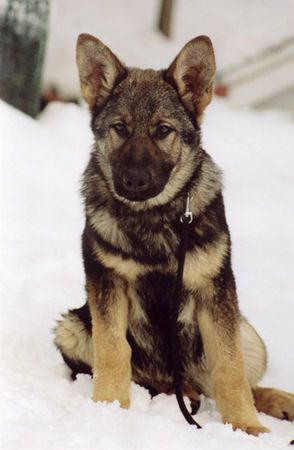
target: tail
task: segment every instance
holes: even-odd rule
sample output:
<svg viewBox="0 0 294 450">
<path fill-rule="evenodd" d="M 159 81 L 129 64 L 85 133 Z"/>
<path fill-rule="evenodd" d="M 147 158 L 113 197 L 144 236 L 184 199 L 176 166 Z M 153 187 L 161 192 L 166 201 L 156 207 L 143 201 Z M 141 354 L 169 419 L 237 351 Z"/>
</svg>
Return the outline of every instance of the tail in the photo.
<svg viewBox="0 0 294 450">
<path fill-rule="evenodd" d="M 71 376 L 73 380 L 76 379 L 77 374 L 80 373 L 92 374 L 93 360 L 93 349 L 91 331 L 91 319 L 88 306 L 86 303 L 84 306 L 78 309 L 71 310 L 66 314 L 62 315 L 63 319 L 59 321 L 54 331 L 55 335 L 55 344 L 59 349 L 66 364 L 68 365 L 72 372 Z"/>
</svg>

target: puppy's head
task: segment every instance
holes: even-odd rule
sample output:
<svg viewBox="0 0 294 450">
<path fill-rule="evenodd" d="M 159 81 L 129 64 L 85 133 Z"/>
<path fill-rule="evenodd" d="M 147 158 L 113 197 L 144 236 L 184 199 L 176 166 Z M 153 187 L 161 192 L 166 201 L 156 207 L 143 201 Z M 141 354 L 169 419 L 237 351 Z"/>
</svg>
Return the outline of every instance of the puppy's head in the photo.
<svg viewBox="0 0 294 450">
<path fill-rule="evenodd" d="M 166 71 L 141 70 L 125 67 L 111 51 L 102 42 L 90 35 L 84 34 L 79 36 L 77 47 L 77 58 L 82 94 L 89 106 L 92 116 L 92 127 L 95 138 L 95 157 L 104 178 L 115 195 L 123 201 L 132 202 L 147 202 L 151 204 L 160 204 L 167 201 L 180 190 L 191 175 L 200 159 L 201 151 L 199 144 L 200 138 L 199 127 L 204 109 L 211 99 L 215 68 L 215 63 L 213 49 L 209 38 L 202 36 L 189 41 Z"/>
</svg>

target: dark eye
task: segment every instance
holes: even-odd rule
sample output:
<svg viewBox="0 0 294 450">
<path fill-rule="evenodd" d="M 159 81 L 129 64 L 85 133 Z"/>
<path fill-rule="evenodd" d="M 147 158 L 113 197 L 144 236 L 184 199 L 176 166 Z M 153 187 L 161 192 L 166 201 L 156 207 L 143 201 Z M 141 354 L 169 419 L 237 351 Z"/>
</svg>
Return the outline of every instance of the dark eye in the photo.
<svg viewBox="0 0 294 450">
<path fill-rule="evenodd" d="M 127 129 L 124 123 L 119 122 L 112 125 L 111 124 L 111 129 L 112 127 L 121 138 L 127 137 L 128 133 Z"/>
<path fill-rule="evenodd" d="M 173 129 L 168 126 L 164 125 L 162 125 L 158 127 L 155 132 L 155 138 L 158 139 L 163 139 L 169 135 L 173 130 Z"/>
</svg>

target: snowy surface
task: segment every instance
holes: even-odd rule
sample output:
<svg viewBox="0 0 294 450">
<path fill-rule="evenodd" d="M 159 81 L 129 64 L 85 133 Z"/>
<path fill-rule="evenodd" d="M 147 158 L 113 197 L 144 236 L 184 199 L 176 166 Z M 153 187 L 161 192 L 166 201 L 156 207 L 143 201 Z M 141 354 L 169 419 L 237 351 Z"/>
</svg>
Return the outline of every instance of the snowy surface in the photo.
<svg viewBox="0 0 294 450">
<path fill-rule="evenodd" d="M 67 308 L 80 306 L 84 300 L 84 278 L 80 253 L 80 236 L 83 226 L 82 204 L 79 194 L 79 181 L 87 160 L 91 143 L 88 112 L 74 105 L 51 104 L 37 122 L 1 102 L 0 107 L 1 162 L 0 175 L 1 318 L 0 329 L 0 380 L 1 390 L 0 413 L 0 449 L 52 450 L 56 449 L 149 450 L 160 449 L 177 450 L 187 448 L 219 450 L 273 450 L 288 448 L 288 442 L 294 438 L 294 424 L 260 414 L 260 421 L 273 432 L 256 438 L 239 431 L 233 432 L 230 425 L 223 425 L 213 401 L 204 399 L 196 419 L 204 428 L 199 431 L 188 425 L 180 413 L 174 396 L 160 395 L 152 399 L 147 391 L 133 384 L 131 388 L 131 409 L 122 411 L 117 404 L 95 404 L 90 400 L 92 384 L 89 376 L 81 375 L 72 383 L 60 355 L 54 347 L 52 330 L 55 322 Z M 233 241 L 233 260 L 238 286 L 241 309 L 264 338 L 268 348 L 269 367 L 262 384 L 294 392 L 293 292 L 294 228 L 293 202 L 294 126 L 287 117 L 273 113 L 261 114 L 244 111 L 234 111 L 216 98 L 208 109 L 203 128 L 204 145 L 223 169 L 225 176 L 225 200 Z"/>
</svg>

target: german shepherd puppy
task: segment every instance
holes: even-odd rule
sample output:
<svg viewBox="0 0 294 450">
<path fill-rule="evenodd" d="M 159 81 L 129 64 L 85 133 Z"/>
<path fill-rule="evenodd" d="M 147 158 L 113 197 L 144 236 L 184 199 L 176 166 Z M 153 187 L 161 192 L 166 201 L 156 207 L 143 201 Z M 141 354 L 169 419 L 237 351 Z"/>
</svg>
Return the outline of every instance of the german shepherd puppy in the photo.
<svg viewBox="0 0 294 450">
<path fill-rule="evenodd" d="M 83 255 L 86 279 L 87 302 L 82 308 L 69 311 L 55 329 L 55 342 L 73 373 L 73 378 L 80 372 L 93 373 L 93 400 L 112 402 L 117 398 L 124 409 L 130 406 L 129 391 L 131 379 L 155 392 L 174 392 L 169 349 L 169 323 L 178 264 L 179 243 L 182 224 L 179 219 L 185 210 L 187 195 L 192 196 L 191 209 L 193 215 L 183 276 L 183 291 L 178 319 L 179 361 L 183 393 L 196 401 L 201 393 L 214 399 L 224 421 L 253 435 L 270 430 L 261 425 L 256 414 L 256 409 L 280 418 L 294 419 L 294 395 L 274 389 L 256 387 L 266 368 L 266 353 L 264 344 L 254 329 L 240 314 L 231 264 L 231 243 L 224 210 L 220 170 L 201 146 L 200 126 L 203 113 L 212 96 L 215 65 L 213 48 L 210 39 L 202 35 L 188 42 L 167 70 L 153 71 L 126 67 L 102 42 L 90 35 L 81 34 L 77 44 L 77 59 L 82 93 L 91 111 L 91 124 L 95 142 L 89 163 L 84 174 L 82 191 L 85 201 L 86 222 L 83 237 Z"/>
</svg>

